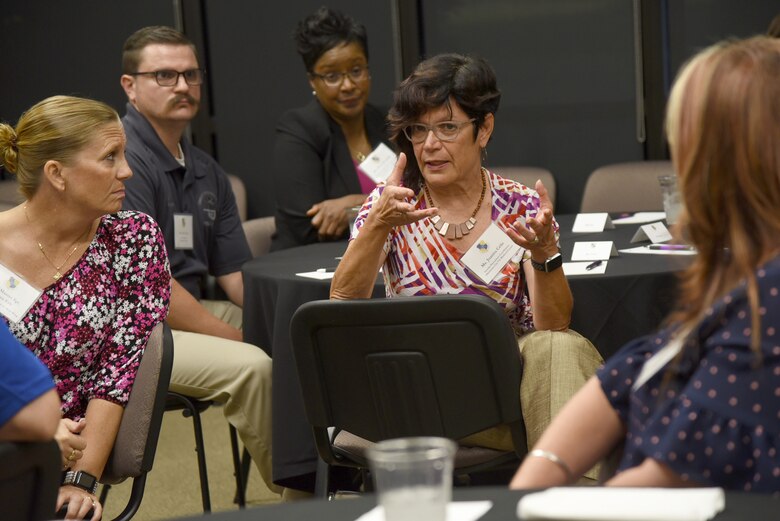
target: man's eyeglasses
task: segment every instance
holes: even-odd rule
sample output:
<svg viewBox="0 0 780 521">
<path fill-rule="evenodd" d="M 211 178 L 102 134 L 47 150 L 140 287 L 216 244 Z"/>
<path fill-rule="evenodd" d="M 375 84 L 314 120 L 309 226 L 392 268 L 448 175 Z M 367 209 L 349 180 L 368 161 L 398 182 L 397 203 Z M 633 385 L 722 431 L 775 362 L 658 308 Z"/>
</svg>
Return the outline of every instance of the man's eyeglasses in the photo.
<svg viewBox="0 0 780 521">
<path fill-rule="evenodd" d="M 131 76 L 146 75 L 153 75 L 159 86 L 173 86 L 177 84 L 179 80 L 179 76 L 183 76 L 187 84 L 191 86 L 197 86 L 203 83 L 205 72 L 203 69 L 191 69 L 180 72 L 175 70 L 164 69 L 155 71 L 130 73 Z"/>
<path fill-rule="evenodd" d="M 348 76 L 353 83 L 365 81 L 368 77 L 368 67 L 356 66 L 346 72 L 331 72 L 324 74 L 320 74 L 312 72 L 311 75 L 320 79 L 329 87 L 339 87 L 343 82 L 344 77 Z"/>
<path fill-rule="evenodd" d="M 476 118 L 461 122 L 453 121 L 444 121 L 431 126 L 421 123 L 414 123 L 404 128 L 403 132 L 408 139 L 414 144 L 418 144 L 424 142 L 431 130 L 440 141 L 451 142 L 456 140 L 462 128 L 474 122 Z"/>
</svg>

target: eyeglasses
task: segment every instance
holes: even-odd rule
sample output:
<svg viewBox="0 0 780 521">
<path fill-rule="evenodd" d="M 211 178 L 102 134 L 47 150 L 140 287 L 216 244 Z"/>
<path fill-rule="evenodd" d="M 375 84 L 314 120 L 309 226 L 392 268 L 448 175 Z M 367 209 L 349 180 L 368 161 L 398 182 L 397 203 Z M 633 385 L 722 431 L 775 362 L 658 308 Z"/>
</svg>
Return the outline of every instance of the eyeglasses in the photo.
<svg viewBox="0 0 780 521">
<path fill-rule="evenodd" d="M 451 142 L 456 140 L 462 128 L 474 122 L 476 118 L 461 122 L 453 121 L 444 121 L 431 126 L 421 123 L 415 123 L 408 126 L 403 129 L 403 133 L 412 143 L 417 144 L 424 142 L 427 138 L 429 132 L 433 131 L 434 134 L 439 141 Z"/>
<path fill-rule="evenodd" d="M 329 87 L 339 87 L 343 82 L 344 78 L 348 76 L 353 83 L 365 81 L 368 77 L 368 67 L 356 66 L 346 72 L 330 72 L 325 74 L 311 73 L 311 75 L 320 79 Z"/>
<path fill-rule="evenodd" d="M 191 86 L 197 86 L 202 84 L 205 76 L 205 70 L 201 69 L 191 69 L 180 72 L 175 70 L 164 69 L 155 71 L 130 73 L 131 76 L 146 75 L 153 75 L 158 85 L 163 86 L 173 86 L 177 84 L 179 80 L 179 76 L 183 76 L 187 84 Z"/>
</svg>

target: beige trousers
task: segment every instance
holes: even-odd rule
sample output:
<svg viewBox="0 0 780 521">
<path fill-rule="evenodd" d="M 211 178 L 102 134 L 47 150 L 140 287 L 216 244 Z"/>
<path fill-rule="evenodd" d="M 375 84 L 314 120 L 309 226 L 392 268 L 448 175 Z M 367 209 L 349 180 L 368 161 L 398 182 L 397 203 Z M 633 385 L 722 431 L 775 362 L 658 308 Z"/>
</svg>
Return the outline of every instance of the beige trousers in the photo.
<svg viewBox="0 0 780 521">
<path fill-rule="evenodd" d="M 520 402 L 527 435 L 528 450 L 535 445 L 553 418 L 563 406 L 595 372 L 598 367 L 603 363 L 603 359 L 591 342 L 572 330 L 562 332 L 550 331 L 538 331 L 524 335 L 517 340 L 523 363 L 523 373 L 520 389 Z M 461 442 L 466 445 L 474 445 L 503 450 L 514 450 L 508 426 L 499 426 L 464 438 Z M 599 476 L 596 468 L 588 472 L 586 476 L 595 479 Z"/>
<path fill-rule="evenodd" d="M 250 454 L 267 486 L 273 491 L 281 493 L 281 488 L 273 484 L 271 460 L 271 383 L 272 361 L 263 350 L 253 345 L 196 333 L 174 330 L 174 360 L 170 386 L 170 390 L 201 400 L 212 400 L 224 404 L 223 412 L 227 421 L 236 428 L 241 439 Z M 240 330 L 242 326 L 242 309 L 230 302 L 204 300 L 200 303 L 214 315 Z"/>
</svg>

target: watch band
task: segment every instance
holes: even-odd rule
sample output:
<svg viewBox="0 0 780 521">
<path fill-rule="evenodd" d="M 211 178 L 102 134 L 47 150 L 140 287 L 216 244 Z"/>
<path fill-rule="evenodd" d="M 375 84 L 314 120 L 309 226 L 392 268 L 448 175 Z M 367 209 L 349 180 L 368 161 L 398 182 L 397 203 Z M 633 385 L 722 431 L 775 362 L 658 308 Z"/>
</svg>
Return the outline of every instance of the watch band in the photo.
<svg viewBox="0 0 780 521">
<path fill-rule="evenodd" d="M 559 252 L 545 260 L 544 264 L 535 261 L 531 258 L 531 264 L 533 268 L 539 271 L 546 272 L 548 273 L 554 271 L 562 266 L 563 260 L 561 253 Z"/>
<path fill-rule="evenodd" d="M 66 471 L 63 476 L 62 485 L 71 485 L 82 489 L 94 495 L 97 492 L 98 482 L 96 477 L 84 471 Z"/>
</svg>

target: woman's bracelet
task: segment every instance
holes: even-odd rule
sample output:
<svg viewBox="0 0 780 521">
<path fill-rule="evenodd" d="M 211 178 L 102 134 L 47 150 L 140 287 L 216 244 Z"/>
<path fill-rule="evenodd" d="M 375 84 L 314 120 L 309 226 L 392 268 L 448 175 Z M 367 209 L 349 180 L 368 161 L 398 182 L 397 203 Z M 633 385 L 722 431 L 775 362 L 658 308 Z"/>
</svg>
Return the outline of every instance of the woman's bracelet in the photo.
<svg viewBox="0 0 780 521">
<path fill-rule="evenodd" d="M 534 449 L 528 453 L 528 456 L 533 457 L 538 457 L 543 458 L 557 465 L 563 470 L 566 475 L 568 482 L 574 482 L 575 477 L 569 466 L 555 453 L 541 449 Z"/>
</svg>

